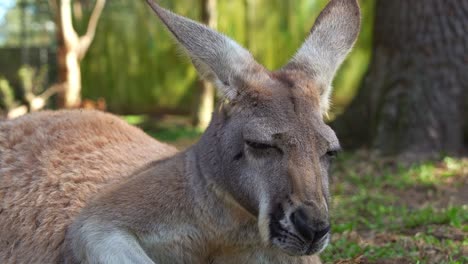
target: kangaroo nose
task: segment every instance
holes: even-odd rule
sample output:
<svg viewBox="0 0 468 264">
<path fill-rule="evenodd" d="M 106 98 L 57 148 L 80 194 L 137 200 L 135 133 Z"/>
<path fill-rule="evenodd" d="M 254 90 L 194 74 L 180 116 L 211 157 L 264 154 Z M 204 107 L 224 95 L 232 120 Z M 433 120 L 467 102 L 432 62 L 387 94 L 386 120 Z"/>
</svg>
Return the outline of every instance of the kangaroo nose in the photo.
<svg viewBox="0 0 468 264">
<path fill-rule="evenodd" d="M 290 219 L 296 229 L 302 237 L 308 241 L 312 241 L 312 243 L 319 241 L 322 238 L 330 231 L 330 225 L 326 225 L 325 229 L 320 227 L 325 225 L 322 221 L 315 220 L 307 214 L 304 208 L 301 207 L 291 214 Z"/>
</svg>

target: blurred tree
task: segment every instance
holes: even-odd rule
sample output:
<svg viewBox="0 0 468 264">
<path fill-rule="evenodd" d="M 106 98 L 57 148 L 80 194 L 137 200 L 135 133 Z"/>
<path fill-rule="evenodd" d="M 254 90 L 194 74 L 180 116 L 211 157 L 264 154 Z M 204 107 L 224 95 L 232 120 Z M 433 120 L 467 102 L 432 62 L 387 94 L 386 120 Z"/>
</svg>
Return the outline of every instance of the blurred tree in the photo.
<svg viewBox="0 0 468 264">
<path fill-rule="evenodd" d="M 397 155 L 410 160 L 418 160 L 442 154 L 459 154 L 463 147 L 463 126 L 467 126 L 468 118 L 466 105 L 468 93 L 468 1 L 464 0 L 416 0 L 412 1 L 400 0 L 387 1 L 379 0 L 376 6 L 376 13 L 372 64 L 362 87 L 346 112 L 333 123 L 344 146 L 349 147 L 371 146 L 384 155 Z"/>
<path fill-rule="evenodd" d="M 83 62 L 83 96 L 92 99 L 105 98 L 110 111 L 122 113 L 160 113 L 189 114 L 192 109 L 193 94 L 196 90 L 197 78 L 196 71 L 188 62 L 179 48 L 166 30 L 148 7 L 145 1 L 114 0 L 106 3 L 106 9 L 101 18 L 96 38 Z M 177 13 L 182 14 L 196 20 L 200 18 L 199 1 L 179 1 L 159 0 L 161 4 Z M 86 26 L 77 22 L 77 26 Z"/>
<path fill-rule="evenodd" d="M 46 88 L 46 81 L 47 67 L 45 66 L 38 70 L 33 67 L 25 65 L 18 70 L 18 76 L 21 83 L 19 91 L 12 88 L 7 80 L 0 76 L 0 116 L 3 118 L 15 118 L 25 114 L 43 109 L 46 105 L 49 98 L 60 90 L 60 86 L 56 85 Z"/>
<path fill-rule="evenodd" d="M 196 94 L 196 106 L 195 111 L 193 115 L 193 124 L 196 128 L 203 129 L 207 128 L 208 124 L 209 124 L 214 107 L 215 91 L 214 85 L 210 82 L 204 80 L 200 80 L 199 88 Z M 202 22 L 211 28 L 217 29 L 218 12 L 217 11 L 217 0 L 200 0 L 201 9 L 201 16 Z"/>
<path fill-rule="evenodd" d="M 0 46 L 29 48 L 29 47 L 50 45 L 53 41 L 54 37 L 53 30 L 53 24 L 50 16 L 48 0 L 9 0 L 4 3 L 0 0 L 0 8 L 4 8 L 5 12 L 3 17 L 0 16 Z M 24 60 L 24 53 L 21 58 Z"/>
<path fill-rule="evenodd" d="M 88 23 L 86 33 L 80 37 L 73 27 L 73 21 L 71 0 L 49 0 L 50 3 L 55 11 L 56 18 L 58 45 L 58 50 L 57 54 L 59 83 L 63 87 L 59 94 L 59 107 L 69 108 L 78 107 L 81 102 L 81 76 L 80 63 L 87 52 L 94 38 L 99 18 L 105 5 L 106 0 L 96 0 L 96 3 Z"/>
</svg>

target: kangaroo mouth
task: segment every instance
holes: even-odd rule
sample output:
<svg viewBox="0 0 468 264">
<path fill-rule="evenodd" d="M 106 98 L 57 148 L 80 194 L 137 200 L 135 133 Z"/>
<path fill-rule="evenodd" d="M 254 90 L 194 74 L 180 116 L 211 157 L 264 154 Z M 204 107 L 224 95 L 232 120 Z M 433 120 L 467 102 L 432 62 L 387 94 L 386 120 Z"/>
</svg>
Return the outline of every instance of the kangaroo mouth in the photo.
<svg viewBox="0 0 468 264">
<path fill-rule="evenodd" d="M 300 235 L 300 234 L 286 216 L 280 205 L 270 216 L 269 226 L 270 238 L 270 242 L 288 255 L 295 256 L 301 256 L 318 254 L 324 250 L 328 244 L 330 239 L 330 234 L 328 233 L 317 240 L 313 240 L 307 239 Z"/>
</svg>

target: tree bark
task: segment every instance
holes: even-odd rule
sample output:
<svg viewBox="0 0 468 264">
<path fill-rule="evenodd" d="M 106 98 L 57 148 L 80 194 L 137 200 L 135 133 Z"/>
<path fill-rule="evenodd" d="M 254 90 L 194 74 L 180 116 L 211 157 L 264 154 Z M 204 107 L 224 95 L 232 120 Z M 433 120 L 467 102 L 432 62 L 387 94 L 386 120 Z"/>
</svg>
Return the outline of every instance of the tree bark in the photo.
<svg viewBox="0 0 468 264">
<path fill-rule="evenodd" d="M 360 90 L 346 112 L 332 124 L 345 147 L 371 146 L 383 155 L 395 155 L 409 159 L 420 160 L 444 154 L 458 154 L 464 149 L 464 135 L 468 120 L 467 102 L 468 86 L 468 0 L 391 0 L 378 0 L 376 7 L 373 56 L 369 71 Z"/>
<path fill-rule="evenodd" d="M 72 108 L 79 107 L 81 102 L 81 75 L 80 64 L 94 38 L 99 18 L 105 5 L 105 0 L 97 0 L 88 24 L 86 33 L 80 37 L 75 30 L 73 26 L 72 9 L 71 0 L 56 0 L 50 0 L 51 5 L 57 14 L 56 22 L 58 30 L 58 54 L 57 52 L 59 82 L 64 87 L 63 91 L 59 93 L 58 107 L 63 108 Z"/>
<path fill-rule="evenodd" d="M 199 89 L 196 98 L 196 109 L 193 118 L 193 123 L 195 127 L 201 129 L 205 129 L 208 125 L 211 119 L 212 114 L 214 107 L 215 92 L 215 88 L 213 84 L 209 82 L 202 80 L 199 85 Z M 201 14 L 202 22 L 215 30 L 217 27 L 217 0 L 200 0 L 201 7 Z"/>
</svg>

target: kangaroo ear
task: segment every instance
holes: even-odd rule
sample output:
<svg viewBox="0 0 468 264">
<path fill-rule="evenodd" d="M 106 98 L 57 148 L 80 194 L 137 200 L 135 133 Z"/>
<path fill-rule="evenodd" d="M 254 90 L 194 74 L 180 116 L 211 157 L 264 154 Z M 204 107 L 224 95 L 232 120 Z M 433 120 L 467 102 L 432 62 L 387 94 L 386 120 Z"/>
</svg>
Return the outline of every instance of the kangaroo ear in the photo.
<svg viewBox="0 0 468 264">
<path fill-rule="evenodd" d="M 296 70 L 301 71 L 315 81 L 320 90 L 321 102 L 320 102 L 323 113 L 326 113 L 329 107 L 329 97 L 331 93 L 331 83 L 337 70 L 356 41 L 360 28 L 360 9 L 357 0 L 331 0 L 325 8 L 320 14 L 311 30 L 310 34 L 302 46 L 293 58 L 282 70 Z"/>
<path fill-rule="evenodd" d="M 220 92 L 228 99 L 234 99 L 238 92 L 232 81 L 236 78 L 242 78 L 252 67 L 259 67 L 250 53 L 231 39 L 211 29 L 204 25 L 173 13 L 161 7 L 151 0 L 147 0 L 147 2 L 177 40 L 185 49 L 191 58 L 194 65 L 203 79 L 213 82 Z"/>
</svg>

